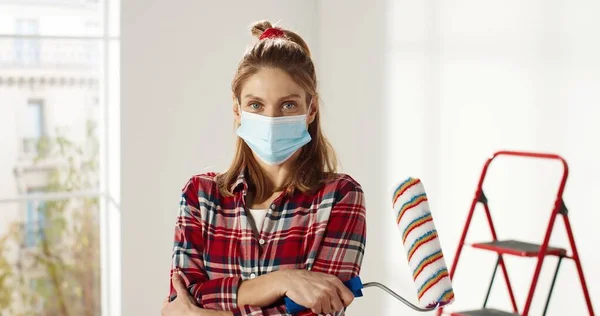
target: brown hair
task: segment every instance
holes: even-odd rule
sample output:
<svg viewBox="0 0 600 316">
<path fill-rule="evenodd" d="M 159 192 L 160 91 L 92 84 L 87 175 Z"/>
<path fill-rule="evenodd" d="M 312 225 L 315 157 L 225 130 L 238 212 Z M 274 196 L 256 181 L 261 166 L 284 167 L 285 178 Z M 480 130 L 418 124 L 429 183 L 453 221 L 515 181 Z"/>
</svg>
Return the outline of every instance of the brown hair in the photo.
<svg viewBox="0 0 600 316">
<path fill-rule="evenodd" d="M 284 35 L 280 37 L 262 39 L 257 42 L 246 51 L 239 65 L 232 83 L 232 91 L 235 99 L 239 101 L 242 88 L 248 78 L 264 68 L 276 68 L 287 72 L 306 92 L 306 101 L 318 102 L 317 83 L 315 68 L 311 58 L 311 54 L 307 44 L 300 36 L 293 32 L 281 29 Z M 322 132 L 320 125 L 319 111 L 318 110 L 313 121 L 309 124 L 308 130 L 312 140 L 302 148 L 293 168 L 293 176 L 289 181 L 285 189 L 289 195 L 296 189 L 306 193 L 317 189 L 326 181 L 332 178 L 337 168 L 337 160 L 334 150 Z M 260 203 L 267 199 L 275 188 L 270 188 L 267 179 L 248 146 L 242 139 L 237 137 L 235 154 L 230 169 L 216 177 L 221 194 L 228 196 L 233 195 L 231 187 L 236 181 L 240 173 L 244 171 L 250 187 L 254 193 L 254 200 Z M 266 29 L 273 28 L 271 23 L 267 21 L 260 21 L 253 24 L 250 32 L 256 37 L 260 37 Z"/>
</svg>

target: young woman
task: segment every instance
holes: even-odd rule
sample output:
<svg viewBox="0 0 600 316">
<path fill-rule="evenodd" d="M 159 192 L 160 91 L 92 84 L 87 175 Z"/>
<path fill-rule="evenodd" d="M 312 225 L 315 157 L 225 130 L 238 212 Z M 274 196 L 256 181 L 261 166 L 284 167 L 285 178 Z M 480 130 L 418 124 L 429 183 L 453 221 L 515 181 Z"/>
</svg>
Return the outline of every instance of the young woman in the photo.
<svg viewBox="0 0 600 316">
<path fill-rule="evenodd" d="M 183 188 L 175 232 L 170 299 L 165 300 L 162 312 L 164 316 L 208 315 L 286 315 L 284 296 L 309 309 L 300 315 L 327 314 L 343 315 L 345 308 L 353 301 L 353 294 L 341 283 L 359 274 L 364 253 L 366 236 L 366 218 L 363 192 L 359 184 L 348 175 L 336 173 L 337 161 L 333 150 L 323 134 L 320 124 L 316 74 L 308 46 L 302 38 L 293 32 L 275 27 L 263 20 L 252 27 L 252 34 L 260 38 L 244 55 L 233 81 L 233 111 L 238 137 L 232 166 L 222 174 L 210 173 L 193 176 Z"/>
</svg>

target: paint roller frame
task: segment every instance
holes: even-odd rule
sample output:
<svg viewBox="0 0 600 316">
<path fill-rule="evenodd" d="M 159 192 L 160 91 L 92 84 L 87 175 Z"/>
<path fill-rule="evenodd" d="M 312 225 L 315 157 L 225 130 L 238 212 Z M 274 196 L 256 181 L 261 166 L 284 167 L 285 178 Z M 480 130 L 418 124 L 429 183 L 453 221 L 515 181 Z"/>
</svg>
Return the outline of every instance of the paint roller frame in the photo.
<svg viewBox="0 0 600 316">
<path fill-rule="evenodd" d="M 365 288 L 374 287 L 380 288 L 384 291 L 389 294 L 397 300 L 414 310 L 420 312 L 428 312 L 433 311 L 444 305 L 438 303 L 433 306 L 424 308 L 415 305 L 386 286 L 378 282 L 370 282 L 363 284 L 362 283 L 359 276 L 357 276 L 343 283 L 354 293 L 355 297 L 363 297 L 361 290 Z M 284 298 L 285 302 L 287 313 L 292 314 L 301 312 L 308 309 L 294 302 L 287 297 Z"/>
<path fill-rule="evenodd" d="M 406 305 L 412 309 L 416 311 L 422 312 L 426 312 L 433 311 L 441 307 L 439 303 L 433 307 L 423 308 L 415 305 L 408 300 L 399 295 L 390 289 L 386 286 L 378 282 L 368 282 L 363 285 L 363 288 L 374 287 L 380 288 L 392 296 L 397 300 L 401 302 Z"/>
</svg>

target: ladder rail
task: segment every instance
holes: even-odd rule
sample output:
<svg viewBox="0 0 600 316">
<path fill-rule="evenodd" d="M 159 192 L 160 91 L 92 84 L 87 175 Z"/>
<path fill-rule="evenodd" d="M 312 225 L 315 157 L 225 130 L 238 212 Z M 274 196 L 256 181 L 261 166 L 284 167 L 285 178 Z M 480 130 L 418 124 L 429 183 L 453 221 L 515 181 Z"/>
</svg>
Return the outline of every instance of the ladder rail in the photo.
<svg viewBox="0 0 600 316">
<path fill-rule="evenodd" d="M 557 200 L 558 198 L 562 199 L 562 195 L 564 191 L 569 173 L 569 169 L 568 164 L 564 158 L 559 155 L 555 154 L 545 153 L 525 152 L 521 151 L 509 151 L 505 150 L 496 152 L 487 160 L 482 171 L 477 188 L 480 192 L 482 189 L 483 183 L 490 165 L 497 158 L 501 156 L 526 157 L 524 158 L 543 159 L 556 160 L 560 161 L 563 168 L 563 174 L 557 194 Z"/>
<path fill-rule="evenodd" d="M 594 316 L 595 315 L 589 292 L 584 275 L 582 265 L 580 259 L 575 242 L 570 222 L 568 215 L 564 214 L 563 219 L 569 240 L 570 246 L 571 246 L 572 256 L 571 256 L 576 265 L 582 289 L 586 302 L 590 316 Z"/>
<path fill-rule="evenodd" d="M 509 295 L 514 313 L 518 313 L 518 309 L 513 289 L 509 277 L 507 269 L 504 260 L 503 255 L 499 253 L 499 260 L 498 262 L 502 270 L 504 278 L 509 294 Z M 484 204 L 486 216 L 492 235 L 494 241 L 498 240 L 496 232 L 495 227 L 492 220 L 491 215 L 487 201 Z"/>
<path fill-rule="evenodd" d="M 499 152 L 501 154 L 534 158 L 551 159 L 559 160 L 563 166 L 563 176 L 556 194 L 555 204 L 550 217 L 542 244 L 537 257 L 537 262 L 532 279 L 528 294 L 522 314 L 523 316 L 527 316 L 531 307 L 532 302 L 546 254 L 548 249 L 549 243 L 553 230 L 556 218 L 560 213 L 563 202 L 562 198 L 568 176 L 569 170 L 567 162 L 561 156 L 553 154 L 530 153 L 508 152 Z"/>
<path fill-rule="evenodd" d="M 558 202 L 554 208 L 548 224 L 543 242 L 537 255 L 537 261 L 536 265 L 526 300 L 522 314 L 523 316 L 527 316 L 531 307 L 532 302 L 535 291 L 539 278 L 549 244 L 549 240 L 550 240 L 556 219 L 558 215 L 559 207 L 558 209 Z"/>
<path fill-rule="evenodd" d="M 558 274 L 562 261 L 564 258 L 563 256 L 559 256 L 553 277 L 547 297 L 542 316 L 546 316 L 550 301 L 556 282 Z"/>
</svg>

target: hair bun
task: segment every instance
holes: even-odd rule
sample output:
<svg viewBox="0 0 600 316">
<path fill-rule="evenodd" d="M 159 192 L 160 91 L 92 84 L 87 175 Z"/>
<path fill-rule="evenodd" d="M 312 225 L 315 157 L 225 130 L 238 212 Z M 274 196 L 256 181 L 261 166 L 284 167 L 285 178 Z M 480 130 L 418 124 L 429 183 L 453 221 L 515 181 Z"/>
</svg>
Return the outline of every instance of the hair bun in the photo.
<svg viewBox="0 0 600 316">
<path fill-rule="evenodd" d="M 263 33 L 266 30 L 273 27 L 271 23 L 269 21 L 264 20 L 260 21 L 254 22 L 251 28 L 251 34 L 256 37 L 259 38 Z"/>
<path fill-rule="evenodd" d="M 309 48 L 306 42 L 299 35 L 294 32 L 287 29 L 279 28 L 277 29 L 281 30 L 284 34 L 284 38 L 289 41 L 290 41 L 299 45 L 309 57 L 311 57 L 311 53 Z M 264 32 L 268 29 L 274 28 L 270 22 L 266 20 L 262 20 L 256 22 L 252 24 L 251 31 L 252 35 L 260 39 Z"/>
</svg>

